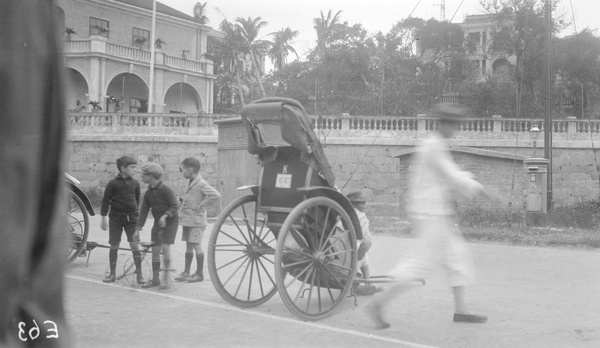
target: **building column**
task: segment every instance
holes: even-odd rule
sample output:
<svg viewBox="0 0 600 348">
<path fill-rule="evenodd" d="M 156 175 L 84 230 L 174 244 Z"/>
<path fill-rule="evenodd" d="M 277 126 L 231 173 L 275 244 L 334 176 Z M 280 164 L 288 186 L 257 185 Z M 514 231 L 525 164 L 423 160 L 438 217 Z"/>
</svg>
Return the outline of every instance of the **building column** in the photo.
<svg viewBox="0 0 600 348">
<path fill-rule="evenodd" d="M 105 112 L 108 112 L 107 104 L 106 103 L 107 99 L 106 92 L 106 59 L 104 58 L 100 58 L 99 65 L 99 98 L 98 100 L 103 104 L 101 104 L 103 109 L 106 108 Z"/>
<path fill-rule="evenodd" d="M 88 102 L 103 102 L 100 98 L 100 79 L 101 81 L 100 72 L 100 59 L 97 57 L 91 57 L 90 60 L 90 74 L 89 72 L 90 79 L 90 83 L 88 97 Z"/>
<path fill-rule="evenodd" d="M 214 80 L 212 79 L 206 79 L 207 83 L 207 91 L 206 95 L 207 95 L 206 101 L 206 105 L 204 108 L 206 113 L 211 114 L 213 113 L 214 93 Z"/>
<path fill-rule="evenodd" d="M 480 33 L 479 42 L 480 40 L 479 45 L 481 49 L 481 52 L 484 52 L 484 48 L 483 44 L 484 42 L 483 35 L 486 33 L 484 32 L 480 32 L 479 35 Z"/>
<path fill-rule="evenodd" d="M 155 66 L 154 86 L 155 84 L 154 93 L 154 100 L 155 108 L 154 112 L 159 113 L 164 112 L 164 70 L 159 68 L 158 70 Z"/>
</svg>

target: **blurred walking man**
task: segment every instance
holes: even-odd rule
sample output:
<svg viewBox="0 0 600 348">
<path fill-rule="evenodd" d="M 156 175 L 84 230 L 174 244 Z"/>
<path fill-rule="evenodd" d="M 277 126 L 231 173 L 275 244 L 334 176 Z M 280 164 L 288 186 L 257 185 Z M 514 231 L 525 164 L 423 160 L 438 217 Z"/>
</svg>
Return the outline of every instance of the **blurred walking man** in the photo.
<svg viewBox="0 0 600 348">
<path fill-rule="evenodd" d="M 413 227 L 417 243 L 412 257 L 399 263 L 390 274 L 399 281 L 377 296 L 366 308 L 378 328 L 386 328 L 391 325 L 383 318 L 383 308 L 397 296 L 410 288 L 416 279 L 422 279 L 429 273 L 434 263 L 441 264 L 448 274 L 454 297 L 455 313 L 453 318 L 454 322 L 484 323 L 488 317 L 472 313 L 467 307 L 465 300 L 465 287 L 475 281 L 475 272 L 469 249 L 455 222 L 456 197 L 473 197 L 479 194 L 496 199 L 490 195 L 479 182 L 475 181 L 471 173 L 463 171 L 453 162 L 447 140 L 453 137 L 464 111 L 463 107 L 457 104 L 438 104 L 434 109 L 435 115 L 439 118 L 440 130 L 421 145 L 415 156 L 415 169 L 410 179 L 410 189 L 407 208 Z"/>
</svg>

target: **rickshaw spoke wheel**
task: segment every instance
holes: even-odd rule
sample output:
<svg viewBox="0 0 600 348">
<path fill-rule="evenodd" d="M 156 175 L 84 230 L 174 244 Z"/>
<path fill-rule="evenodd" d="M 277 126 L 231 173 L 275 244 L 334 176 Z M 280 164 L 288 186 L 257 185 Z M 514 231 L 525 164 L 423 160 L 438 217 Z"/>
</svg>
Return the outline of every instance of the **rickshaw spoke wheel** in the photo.
<svg viewBox="0 0 600 348">
<path fill-rule="evenodd" d="M 76 259 L 81 253 L 85 249 L 89 231 L 89 218 L 88 213 L 83 202 L 76 194 L 76 193 L 69 189 L 68 192 L 67 217 L 68 228 L 67 233 L 69 237 L 69 243 L 67 259 L 69 263 Z"/>
<path fill-rule="evenodd" d="M 295 315 L 304 320 L 320 320 L 333 314 L 350 291 L 357 267 L 357 245 L 356 234 L 348 213 L 335 201 L 326 197 L 314 197 L 304 201 L 294 208 L 287 217 L 278 234 L 277 246 L 275 252 L 275 276 L 279 293 L 286 307 Z"/>
<path fill-rule="evenodd" d="M 213 285 L 222 298 L 232 305 L 242 308 L 255 307 L 267 301 L 277 292 L 274 262 L 274 255 L 277 238 L 275 234 L 266 224 L 266 216 L 257 211 L 256 197 L 252 194 L 237 199 L 227 206 L 219 216 L 212 229 L 207 250 L 207 262 L 209 272 Z"/>
</svg>

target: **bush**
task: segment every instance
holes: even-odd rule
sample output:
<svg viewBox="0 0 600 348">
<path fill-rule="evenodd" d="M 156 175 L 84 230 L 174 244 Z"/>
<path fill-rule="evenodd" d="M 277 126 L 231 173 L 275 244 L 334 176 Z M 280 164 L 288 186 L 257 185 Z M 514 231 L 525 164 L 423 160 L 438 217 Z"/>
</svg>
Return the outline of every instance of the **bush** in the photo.
<svg viewBox="0 0 600 348">
<path fill-rule="evenodd" d="M 101 206 L 103 195 L 103 189 L 102 189 L 98 187 L 80 187 L 82 191 L 86 194 L 95 210 L 99 210 Z"/>
<path fill-rule="evenodd" d="M 524 225 L 525 221 L 523 214 L 520 212 L 515 211 L 499 210 L 495 211 L 485 210 L 480 207 L 470 208 L 463 208 L 458 209 L 457 213 L 459 225 L 467 227 L 481 227 L 492 226 L 503 227 L 520 226 Z"/>
<path fill-rule="evenodd" d="M 549 224 L 558 227 L 569 227 L 585 229 L 594 229 L 598 227 L 600 220 L 600 202 L 594 201 L 585 202 L 579 203 L 573 206 L 563 207 L 556 207 L 552 213 L 548 215 Z"/>
</svg>

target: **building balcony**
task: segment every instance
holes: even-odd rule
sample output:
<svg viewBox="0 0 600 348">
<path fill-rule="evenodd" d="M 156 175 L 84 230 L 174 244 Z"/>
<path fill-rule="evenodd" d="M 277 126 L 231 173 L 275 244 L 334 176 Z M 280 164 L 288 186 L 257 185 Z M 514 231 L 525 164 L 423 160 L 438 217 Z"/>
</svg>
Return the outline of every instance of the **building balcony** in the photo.
<svg viewBox="0 0 600 348">
<path fill-rule="evenodd" d="M 134 47 L 120 45 L 108 42 L 106 38 L 92 35 L 89 39 L 75 40 L 68 40 L 64 41 L 63 50 L 66 57 L 92 57 L 96 56 L 143 65 L 150 66 L 151 55 L 150 51 L 144 50 Z M 197 75 L 213 75 L 213 62 L 207 59 L 203 59 L 199 61 L 170 56 L 159 50 L 155 51 L 155 66 Z"/>
</svg>

